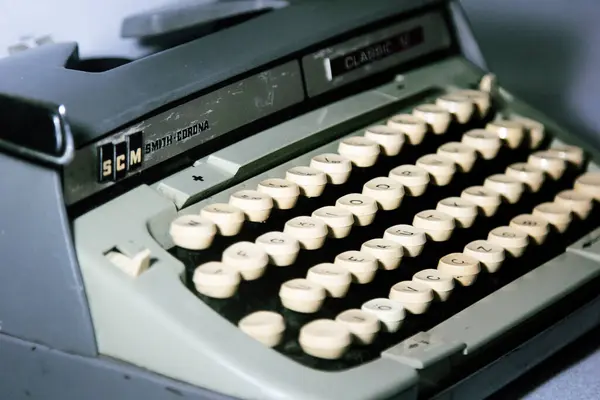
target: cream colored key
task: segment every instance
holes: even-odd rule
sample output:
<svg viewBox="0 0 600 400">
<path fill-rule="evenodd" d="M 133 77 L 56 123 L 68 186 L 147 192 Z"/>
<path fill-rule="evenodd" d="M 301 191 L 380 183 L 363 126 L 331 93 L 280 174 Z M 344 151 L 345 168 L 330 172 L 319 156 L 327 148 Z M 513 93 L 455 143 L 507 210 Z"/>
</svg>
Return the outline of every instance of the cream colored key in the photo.
<svg viewBox="0 0 600 400">
<path fill-rule="evenodd" d="M 300 248 L 299 241 L 290 235 L 280 232 L 268 232 L 258 237 L 255 241 L 256 244 L 262 247 L 269 257 L 270 264 L 282 267 L 291 265 L 296 261 Z"/>
<path fill-rule="evenodd" d="M 384 234 L 384 239 L 392 241 L 402 246 L 403 250 L 403 256 L 416 257 L 421 254 L 422 251 L 427 240 L 426 235 L 424 230 L 413 227 L 415 226 L 402 224 L 393 226 L 387 229 Z"/>
<path fill-rule="evenodd" d="M 426 284 L 415 281 L 403 281 L 394 285 L 391 289 L 389 295 L 390 300 L 400 302 L 409 313 L 413 314 L 424 314 L 429 308 L 434 298 L 433 290 Z"/>
<path fill-rule="evenodd" d="M 377 125 L 366 128 L 364 136 L 380 145 L 383 152 L 386 156 L 395 156 L 399 154 L 405 142 L 405 135 L 400 131 L 385 125 Z"/>
<path fill-rule="evenodd" d="M 171 223 L 169 232 L 173 242 L 176 246 L 191 250 L 202 250 L 210 247 L 217 232 L 216 225 L 208 219 L 197 215 L 183 215 L 178 217 Z"/>
<path fill-rule="evenodd" d="M 561 144 L 563 145 L 559 145 L 553 146 L 547 151 L 549 151 L 565 161 L 574 165 L 574 166 L 581 167 L 583 164 L 585 156 L 583 149 L 577 146 Z"/>
<path fill-rule="evenodd" d="M 286 171 L 286 179 L 295 183 L 299 186 L 301 194 L 308 198 L 320 196 L 323 192 L 327 183 L 327 175 L 323 172 L 314 168 L 303 166 L 297 166 Z"/>
<path fill-rule="evenodd" d="M 490 243 L 495 244 L 501 247 L 509 254 L 513 257 L 517 258 L 523 255 L 529 243 L 528 235 L 524 232 L 515 228 L 507 226 L 501 226 L 490 231 L 487 239 Z"/>
<path fill-rule="evenodd" d="M 317 358 L 332 360 L 341 358 L 351 345 L 352 341 L 352 336 L 350 330 L 343 324 L 334 320 L 324 319 L 320 319 L 308 323 L 300 329 L 299 340 L 299 344 L 305 353 Z"/>
<path fill-rule="evenodd" d="M 437 150 L 437 154 L 451 160 L 460 167 L 462 172 L 470 172 L 477 158 L 477 155 L 474 149 L 460 142 L 447 142 L 439 147 Z"/>
<path fill-rule="evenodd" d="M 241 280 L 239 272 L 233 267 L 224 264 L 220 262 L 208 262 L 197 267 L 194 271 L 192 281 L 194 282 L 195 288 L 198 292 L 209 297 L 223 299 L 233 297 L 237 291 Z"/>
<path fill-rule="evenodd" d="M 570 210 L 554 202 L 547 202 L 537 205 L 533 210 L 532 215 L 539 217 L 555 227 L 560 233 L 564 233 L 568 228 L 572 220 L 572 216 Z"/>
<path fill-rule="evenodd" d="M 501 203 L 501 196 L 496 192 L 483 186 L 471 186 L 461 192 L 461 196 L 460 197 L 477 205 L 483 212 L 486 217 L 490 217 L 494 215 Z"/>
<path fill-rule="evenodd" d="M 267 220 L 271 212 L 274 205 L 273 203 L 273 199 L 267 194 L 252 190 L 242 190 L 232 194 L 229 200 L 229 204 L 239 208 L 243 211 L 247 219 L 252 222 L 263 222 Z"/>
<path fill-rule="evenodd" d="M 483 129 L 474 129 L 463 134 L 461 142 L 477 151 L 485 160 L 492 160 L 497 154 L 501 147 L 501 140 L 496 133 L 491 132 Z"/>
<path fill-rule="evenodd" d="M 436 210 L 424 210 L 415 215 L 412 225 L 417 228 L 423 230 L 430 239 L 437 242 L 446 241 L 451 237 L 455 224 L 454 218 L 447 214 Z"/>
<path fill-rule="evenodd" d="M 470 120 L 475 110 L 475 106 L 473 102 L 469 97 L 455 93 L 450 93 L 441 96 L 436 99 L 436 105 L 447 111 L 454 116 L 459 123 L 464 124 Z"/>
<path fill-rule="evenodd" d="M 477 206 L 473 203 L 460 197 L 451 197 L 441 200 L 437 203 L 436 210 L 449 215 L 454 218 L 457 225 L 462 228 L 468 228 L 472 226 L 477 216 L 478 212 Z"/>
<path fill-rule="evenodd" d="M 494 273 L 498 271 L 505 259 L 504 249 L 500 246 L 489 241 L 483 240 L 475 240 L 466 245 L 463 251 L 463 253 L 479 261 L 480 264 L 490 273 Z"/>
<path fill-rule="evenodd" d="M 593 207 L 593 198 L 583 193 L 579 192 L 575 190 L 566 190 L 557 194 L 554 199 L 554 202 L 576 214 L 581 220 L 586 219 L 589 215 Z"/>
<path fill-rule="evenodd" d="M 544 182 L 545 178 L 544 171 L 536 167 L 531 164 L 525 163 L 515 163 L 507 167 L 505 174 L 522 182 L 530 191 L 534 192 L 538 192 Z"/>
<path fill-rule="evenodd" d="M 474 90 L 467 89 L 463 90 L 460 90 L 455 93 L 468 97 L 476 106 L 478 110 L 480 116 L 483 117 L 487 115 L 491 106 L 491 99 L 489 93 L 484 92 L 479 90 Z"/>
<path fill-rule="evenodd" d="M 228 247 L 223 253 L 221 261 L 227 265 L 235 268 L 241 275 L 243 279 L 248 281 L 255 280 L 263 276 L 269 261 L 268 255 L 261 246 L 251 242 L 238 242 Z"/>
<path fill-rule="evenodd" d="M 375 217 L 378 207 L 376 201 L 371 197 L 360 194 L 349 194 L 339 198 L 336 202 L 335 206 L 345 209 L 353 214 L 356 226 L 366 226 L 372 223 Z"/>
<path fill-rule="evenodd" d="M 397 181 L 403 185 L 405 189 L 405 194 L 415 197 L 423 195 L 430 181 L 430 177 L 428 172 L 422 168 L 413 165 L 407 164 L 395 168 L 390 171 L 389 177 Z"/>
<path fill-rule="evenodd" d="M 531 154 L 528 158 L 527 162 L 532 165 L 542 170 L 548 174 L 552 178 L 556 180 L 560 178 L 563 174 L 566 168 L 566 162 L 554 153 L 549 151 L 538 151 Z"/>
<path fill-rule="evenodd" d="M 548 224 L 545 220 L 540 217 L 529 214 L 522 214 L 511 219 L 509 226 L 522 231 L 532 238 L 538 245 L 544 242 L 549 232 L 549 228 Z"/>
<path fill-rule="evenodd" d="M 390 333 L 397 332 L 405 318 L 406 314 L 404 306 L 400 303 L 386 298 L 376 298 L 363 303 L 361 310 L 376 316 L 381 323 L 383 330 Z"/>
<path fill-rule="evenodd" d="M 585 194 L 593 198 L 597 201 L 600 201 L 600 172 L 588 172 L 576 178 L 574 185 L 574 189 L 578 192 Z"/>
<path fill-rule="evenodd" d="M 341 298 L 346 295 L 352 281 L 352 275 L 348 270 L 341 266 L 330 263 L 323 263 L 313 266 L 308 270 L 306 279 L 319 284 L 324 287 L 329 296 L 335 298 Z"/>
<path fill-rule="evenodd" d="M 218 233 L 223 236 L 234 236 L 238 234 L 242 228 L 245 217 L 242 210 L 229 204 L 223 203 L 216 203 L 204 207 L 200 212 L 200 216 L 209 220 L 216 225 Z"/>
<path fill-rule="evenodd" d="M 361 345 L 369 345 L 374 341 L 381 328 L 379 319 L 373 314 L 357 309 L 350 309 L 338 314 L 335 320 L 340 323 L 344 324 L 354 337 L 356 342 Z"/>
<path fill-rule="evenodd" d="M 339 254 L 335 257 L 334 264 L 335 264 L 348 270 L 352 275 L 355 282 L 362 284 L 370 283 L 373 279 L 378 268 L 378 261 L 374 256 L 368 253 L 359 251 L 351 250 Z"/>
<path fill-rule="evenodd" d="M 283 306 L 287 309 L 301 313 L 309 314 L 317 312 L 321 307 L 326 297 L 326 291 L 324 287 L 317 283 L 301 278 L 297 278 L 284 282 L 280 287 L 279 296 Z"/>
<path fill-rule="evenodd" d="M 327 176 L 329 182 L 335 185 L 339 185 L 347 182 L 352 170 L 352 162 L 346 157 L 332 153 L 328 153 L 324 154 L 318 155 L 311 159 L 310 167 L 324 172 Z"/>
<path fill-rule="evenodd" d="M 435 269 L 425 269 L 414 274 L 412 280 L 418 283 L 426 285 L 433 291 L 435 299 L 442 302 L 448 300 L 455 286 L 453 277 L 450 275 Z"/>
<path fill-rule="evenodd" d="M 510 117 L 510 119 L 519 123 L 523 126 L 525 130 L 528 137 L 529 147 L 532 149 L 537 149 L 543 141 L 545 137 L 545 128 L 543 124 L 539 122 L 532 119 L 520 116 L 515 115 Z"/>
<path fill-rule="evenodd" d="M 327 206 L 315 210 L 312 214 L 312 217 L 318 218 L 326 224 L 328 228 L 328 236 L 334 238 L 343 238 L 348 236 L 354 223 L 354 215 L 349 211 L 341 207 Z"/>
<path fill-rule="evenodd" d="M 258 191 L 266 194 L 272 198 L 275 205 L 278 209 L 290 209 L 295 206 L 300 194 L 299 186 L 295 182 L 277 178 L 270 178 L 272 179 L 267 179 L 260 182 L 257 188 Z"/>
<path fill-rule="evenodd" d="M 474 258 L 463 253 L 452 253 L 440 258 L 437 269 L 442 272 L 451 275 L 463 286 L 470 286 L 474 284 L 480 271 L 480 265 L 477 259 Z"/>
<path fill-rule="evenodd" d="M 243 332 L 263 344 L 269 347 L 275 347 L 280 343 L 284 335 L 285 329 L 285 322 L 282 316 L 276 312 L 266 311 L 257 311 L 246 316 L 239 321 L 238 326 L 241 330 Z"/>
<path fill-rule="evenodd" d="M 443 134 L 447 129 L 452 119 L 450 113 L 441 107 L 437 105 L 433 104 L 424 104 L 418 106 L 413 109 L 413 115 L 421 119 L 427 123 L 435 134 Z"/>
<path fill-rule="evenodd" d="M 388 239 L 372 239 L 363 243 L 360 250 L 362 252 L 371 255 L 377 259 L 381 268 L 385 270 L 393 270 L 399 267 L 403 254 L 403 250 L 401 245 Z"/>
<path fill-rule="evenodd" d="M 486 178 L 483 186 L 499 194 L 511 204 L 517 203 L 521 198 L 525 188 L 522 182 L 515 178 L 504 174 L 495 174 Z"/>
<path fill-rule="evenodd" d="M 380 148 L 378 144 L 372 140 L 359 136 L 353 136 L 341 140 L 338 146 L 338 150 L 339 154 L 347 158 L 358 167 L 370 167 L 375 164 L 380 153 Z"/>
<path fill-rule="evenodd" d="M 485 129 L 489 131 L 497 134 L 499 138 L 503 140 L 511 149 L 515 149 L 519 147 L 523 141 L 525 136 L 524 129 L 523 125 L 513 120 L 497 120 L 487 124 Z"/>
<path fill-rule="evenodd" d="M 387 122 L 387 126 L 393 129 L 395 129 L 405 134 L 409 142 L 413 145 L 418 145 L 422 142 L 427 132 L 427 124 L 422 119 L 410 114 L 399 114 L 390 118 Z"/>
<path fill-rule="evenodd" d="M 479 85 L 479 89 L 484 92 L 489 93 L 491 93 L 496 90 L 497 86 L 497 78 L 495 74 L 489 73 L 483 76 L 480 81 Z"/>
<path fill-rule="evenodd" d="M 416 166 L 425 170 L 432 176 L 434 184 L 438 186 L 445 186 L 450 183 L 456 171 L 456 166 L 452 160 L 437 154 L 429 154 L 421 157 L 416 161 Z"/>
<path fill-rule="evenodd" d="M 301 216 L 288 220 L 285 224 L 283 232 L 295 238 L 300 244 L 301 248 L 308 250 L 314 250 L 322 247 L 328 234 L 328 229 L 325 223 L 321 220 L 314 217 Z"/>
<path fill-rule="evenodd" d="M 363 187 L 362 194 L 374 199 L 377 203 L 380 209 L 385 210 L 393 210 L 399 207 L 404 196 L 404 186 L 398 182 L 398 181 L 388 177 L 377 177 L 365 183 Z"/>
</svg>

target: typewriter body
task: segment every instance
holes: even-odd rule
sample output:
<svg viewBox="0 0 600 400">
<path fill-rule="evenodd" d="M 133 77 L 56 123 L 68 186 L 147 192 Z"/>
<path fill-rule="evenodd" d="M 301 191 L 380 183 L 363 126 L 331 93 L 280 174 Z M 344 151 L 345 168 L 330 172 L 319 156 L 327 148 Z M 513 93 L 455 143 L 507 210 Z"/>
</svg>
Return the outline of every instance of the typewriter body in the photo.
<svg viewBox="0 0 600 400">
<path fill-rule="evenodd" d="M 500 87 L 488 70 L 457 2 L 342 1 L 297 3 L 177 47 L 99 73 L 79 71 L 75 44 L 49 45 L 0 61 L 2 116 L 0 163 L 4 172 L 0 222 L 0 322 L 0 391 L 4 398 L 127 398 L 353 399 L 480 398 L 493 393 L 599 323 L 600 183 L 598 150 Z"/>
</svg>

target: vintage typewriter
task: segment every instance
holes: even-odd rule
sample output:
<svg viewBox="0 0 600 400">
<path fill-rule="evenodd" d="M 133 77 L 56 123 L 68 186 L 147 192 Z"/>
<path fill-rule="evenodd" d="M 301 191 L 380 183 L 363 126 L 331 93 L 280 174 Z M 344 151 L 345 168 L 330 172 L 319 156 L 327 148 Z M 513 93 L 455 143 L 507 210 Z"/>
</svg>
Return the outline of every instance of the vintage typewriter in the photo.
<svg viewBox="0 0 600 400">
<path fill-rule="evenodd" d="M 297 1 L 153 55 L 92 72 L 83 67 L 73 44 L 47 45 L 0 61 L 2 199 L 0 249 L 3 259 L 0 278 L 0 360 L 3 398 L 132 398 L 348 399 L 481 398 L 493 393 L 599 323 L 600 229 L 600 179 L 598 150 L 507 92 L 487 69 L 459 5 L 452 1 Z"/>
</svg>

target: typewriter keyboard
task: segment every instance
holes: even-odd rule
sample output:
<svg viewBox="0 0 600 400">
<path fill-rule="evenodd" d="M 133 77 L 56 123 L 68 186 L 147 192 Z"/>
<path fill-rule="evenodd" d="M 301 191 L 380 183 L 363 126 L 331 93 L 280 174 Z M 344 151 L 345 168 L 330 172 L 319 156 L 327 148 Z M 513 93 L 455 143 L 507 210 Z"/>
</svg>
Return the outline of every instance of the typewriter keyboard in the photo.
<svg viewBox="0 0 600 400">
<path fill-rule="evenodd" d="M 249 336 L 305 366 L 327 371 L 348 369 L 378 358 L 382 351 L 422 331 L 426 331 L 559 254 L 576 239 L 594 228 L 599 216 L 600 174 L 585 171 L 586 156 L 580 148 L 556 142 L 541 123 L 500 110 L 486 90 L 467 89 L 441 94 L 403 114 L 391 115 L 382 124 L 364 127 L 362 134 L 343 137 L 336 142 L 337 151 L 314 155 L 307 164 L 290 167 L 284 174 L 261 181 L 257 186 L 232 193 L 228 202 L 208 204 L 198 213 L 181 215 L 171 222 L 169 234 L 175 246 L 169 252 L 185 264 L 188 288 L 210 307 Z"/>
</svg>

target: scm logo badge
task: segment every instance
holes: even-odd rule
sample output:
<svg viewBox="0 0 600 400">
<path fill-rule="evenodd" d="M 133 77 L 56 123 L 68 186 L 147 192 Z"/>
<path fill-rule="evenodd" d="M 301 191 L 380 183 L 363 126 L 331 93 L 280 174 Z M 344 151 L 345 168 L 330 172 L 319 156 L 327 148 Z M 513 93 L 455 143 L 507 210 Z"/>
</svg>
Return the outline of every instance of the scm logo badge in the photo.
<svg viewBox="0 0 600 400">
<path fill-rule="evenodd" d="M 134 171 L 138 169 L 142 166 L 143 158 L 143 132 L 136 132 L 126 136 L 122 141 L 114 143 L 107 143 L 98 147 L 98 153 L 99 173 L 98 178 L 99 182 L 117 181 L 126 176 L 128 172 Z"/>
</svg>

